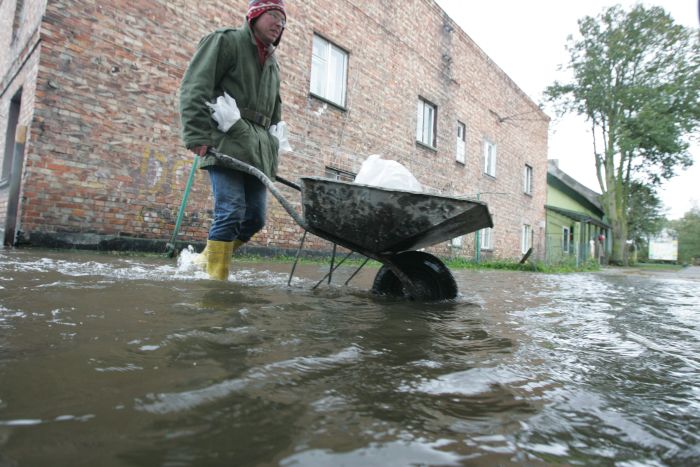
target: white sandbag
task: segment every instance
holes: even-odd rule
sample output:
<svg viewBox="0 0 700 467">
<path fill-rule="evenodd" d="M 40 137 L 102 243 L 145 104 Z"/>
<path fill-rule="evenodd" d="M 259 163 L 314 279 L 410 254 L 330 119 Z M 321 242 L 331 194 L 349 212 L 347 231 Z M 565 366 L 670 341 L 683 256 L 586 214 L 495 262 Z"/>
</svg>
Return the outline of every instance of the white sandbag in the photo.
<svg viewBox="0 0 700 467">
<path fill-rule="evenodd" d="M 224 133 L 228 131 L 241 117 L 240 111 L 234 98 L 224 92 L 224 95 L 218 97 L 214 103 L 207 102 L 206 104 L 213 112 L 212 117 L 218 124 L 218 129 Z"/>
<path fill-rule="evenodd" d="M 422 186 L 406 167 L 396 161 L 382 159 L 380 155 L 375 154 L 368 157 L 363 163 L 355 179 L 355 183 L 368 185 L 391 189 L 422 192 Z"/>
</svg>

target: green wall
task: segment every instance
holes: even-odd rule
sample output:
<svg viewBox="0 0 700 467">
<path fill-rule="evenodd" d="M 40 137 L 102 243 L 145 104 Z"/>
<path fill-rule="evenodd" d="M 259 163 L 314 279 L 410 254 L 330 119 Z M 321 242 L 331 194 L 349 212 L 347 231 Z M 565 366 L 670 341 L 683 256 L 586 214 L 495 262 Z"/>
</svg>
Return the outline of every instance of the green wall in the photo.
<svg viewBox="0 0 700 467">
<path fill-rule="evenodd" d="M 575 200 L 568 194 L 549 183 L 548 182 L 547 191 L 547 204 L 553 206 L 585 214 L 602 221 L 600 213 L 591 209 L 589 203 L 583 204 Z"/>
</svg>

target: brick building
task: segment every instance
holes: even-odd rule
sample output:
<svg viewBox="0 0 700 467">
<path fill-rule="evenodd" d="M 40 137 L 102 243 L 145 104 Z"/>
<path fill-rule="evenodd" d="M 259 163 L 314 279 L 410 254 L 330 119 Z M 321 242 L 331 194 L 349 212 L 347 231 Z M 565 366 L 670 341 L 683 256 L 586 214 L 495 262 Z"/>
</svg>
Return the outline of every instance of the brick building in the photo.
<svg viewBox="0 0 700 467">
<path fill-rule="evenodd" d="M 242 24 L 247 4 L 246 0 L 197 2 L 152 0 L 99 2 L 79 0 L 5 0 L 0 3 L 0 148 L 4 148 L 0 186 L 0 226 L 5 244 L 55 245 L 101 248 L 162 249 L 172 233 L 193 158 L 180 142 L 177 91 L 181 77 L 201 36 L 216 28 Z M 288 26 L 277 54 L 281 66 L 284 111 L 294 152 L 283 157 L 279 173 L 290 180 L 302 175 L 352 176 L 367 156 L 376 153 L 403 163 L 427 189 L 451 195 L 477 196 L 488 203 L 496 227 L 479 233 L 482 257 L 517 258 L 532 245 L 535 258 L 543 255 L 547 162 L 548 118 L 433 0 L 382 2 L 366 0 L 288 0 Z M 204 243 L 211 213 L 207 176 L 198 170 L 178 239 L 186 243 Z M 302 232 L 271 196 L 267 226 L 251 243 L 265 248 L 294 248 Z M 439 255 L 475 256 L 476 235 L 472 234 L 432 248 Z M 328 249 L 327 242 L 314 238 L 309 248 Z M 283 187 L 286 197 L 298 204 L 298 193 Z M 22 144 L 21 130 L 27 129 L 26 144 Z"/>
</svg>

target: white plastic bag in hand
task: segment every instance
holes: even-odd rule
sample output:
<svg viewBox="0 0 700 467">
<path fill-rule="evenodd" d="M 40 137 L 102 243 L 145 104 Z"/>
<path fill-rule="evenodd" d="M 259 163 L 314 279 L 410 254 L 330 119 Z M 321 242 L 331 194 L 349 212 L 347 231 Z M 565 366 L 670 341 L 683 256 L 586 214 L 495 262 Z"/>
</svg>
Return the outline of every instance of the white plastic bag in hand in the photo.
<svg viewBox="0 0 700 467">
<path fill-rule="evenodd" d="M 396 161 L 382 159 L 380 155 L 375 154 L 368 157 L 363 163 L 360 170 L 355 178 L 355 183 L 375 186 L 392 189 L 422 192 L 422 186 L 412 174 L 401 164 Z"/>
<path fill-rule="evenodd" d="M 224 95 L 218 97 L 215 103 L 206 102 L 207 106 L 211 108 L 213 112 L 212 117 L 218 124 L 218 129 L 224 133 L 228 131 L 241 117 L 240 111 L 234 98 L 225 93 Z"/>
<path fill-rule="evenodd" d="M 279 153 L 288 152 L 293 151 L 288 138 L 288 130 L 286 122 L 281 121 L 274 125 L 270 126 L 269 130 L 270 134 L 274 136 L 278 139 L 279 143 Z"/>
</svg>

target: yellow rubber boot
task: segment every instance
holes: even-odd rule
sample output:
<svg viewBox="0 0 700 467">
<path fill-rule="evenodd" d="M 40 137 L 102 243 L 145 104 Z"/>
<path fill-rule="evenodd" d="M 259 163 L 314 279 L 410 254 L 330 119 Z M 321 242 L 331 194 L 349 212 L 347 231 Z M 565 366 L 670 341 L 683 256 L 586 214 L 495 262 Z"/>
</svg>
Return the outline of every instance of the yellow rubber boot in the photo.
<svg viewBox="0 0 700 467">
<path fill-rule="evenodd" d="M 205 271 L 207 270 L 208 256 L 208 244 L 207 244 L 201 253 L 200 253 L 192 260 L 194 265 L 199 268 Z"/>
<path fill-rule="evenodd" d="M 222 280 L 227 280 L 229 273 L 229 266 L 233 248 L 233 242 L 226 242 L 222 241 L 208 240 L 207 243 L 207 272 L 211 279 Z"/>
<path fill-rule="evenodd" d="M 242 241 L 237 239 L 233 241 L 233 245 L 232 252 L 234 252 L 238 249 L 243 245 L 246 243 Z"/>
<path fill-rule="evenodd" d="M 199 268 L 205 271 L 207 270 L 208 258 L 208 242 L 206 247 L 192 260 L 195 265 Z M 234 252 L 246 243 L 242 241 L 237 239 L 233 241 L 232 253 Z"/>
</svg>

